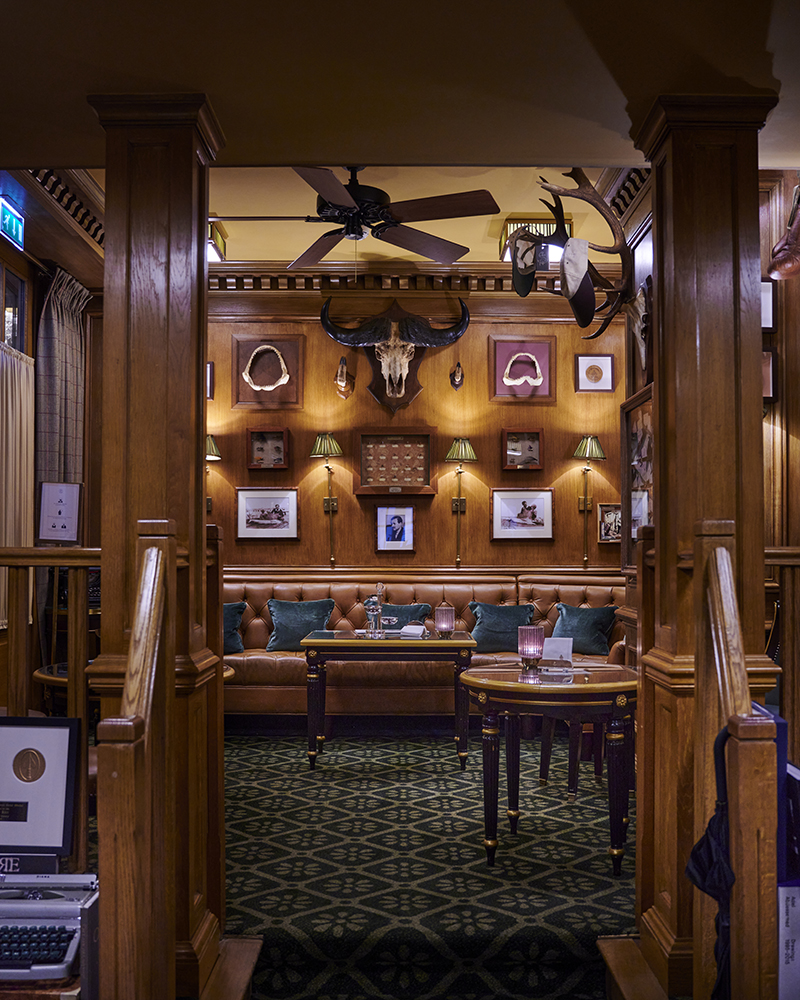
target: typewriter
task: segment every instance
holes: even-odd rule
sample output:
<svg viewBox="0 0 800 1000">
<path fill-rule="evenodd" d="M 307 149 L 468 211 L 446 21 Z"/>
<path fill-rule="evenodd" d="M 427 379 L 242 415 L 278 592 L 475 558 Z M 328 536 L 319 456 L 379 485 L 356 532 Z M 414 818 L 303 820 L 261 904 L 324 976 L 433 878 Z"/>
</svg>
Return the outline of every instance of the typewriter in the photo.
<svg viewBox="0 0 800 1000">
<path fill-rule="evenodd" d="M 96 1000 L 98 993 L 98 880 L 94 874 L 41 874 L 37 875 L 0 875 L 0 981 L 34 981 L 64 979 L 79 972 L 81 977 L 81 996 L 87 1000 Z"/>
</svg>

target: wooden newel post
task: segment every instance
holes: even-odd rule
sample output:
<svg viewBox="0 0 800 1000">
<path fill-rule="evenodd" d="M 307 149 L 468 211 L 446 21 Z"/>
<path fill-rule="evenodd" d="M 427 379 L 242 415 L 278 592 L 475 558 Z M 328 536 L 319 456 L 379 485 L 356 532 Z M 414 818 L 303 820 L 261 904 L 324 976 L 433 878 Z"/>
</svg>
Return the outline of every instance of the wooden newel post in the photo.
<svg viewBox="0 0 800 1000">
<path fill-rule="evenodd" d="M 98 825 L 100 896 L 100 1000 L 140 1000 L 144 997 L 174 997 L 176 988 L 175 959 L 175 783 L 173 722 L 175 697 L 172 665 L 175 657 L 176 553 L 174 522 L 140 522 L 137 548 L 139 571 L 128 660 L 119 716 L 102 720 L 98 725 Z"/>
</svg>

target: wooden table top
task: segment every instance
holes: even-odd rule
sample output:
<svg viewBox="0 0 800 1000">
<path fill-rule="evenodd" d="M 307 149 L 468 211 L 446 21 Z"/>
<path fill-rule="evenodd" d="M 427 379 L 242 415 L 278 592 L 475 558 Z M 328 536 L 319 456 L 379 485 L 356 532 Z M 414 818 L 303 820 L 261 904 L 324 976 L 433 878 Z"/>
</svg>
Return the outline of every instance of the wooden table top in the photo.
<svg viewBox="0 0 800 1000">
<path fill-rule="evenodd" d="M 594 664 L 584 661 L 568 675 L 563 672 L 550 674 L 525 671 L 518 667 L 499 666 L 495 667 L 471 667 L 462 672 L 459 678 L 472 694 L 482 691 L 499 698 L 509 695 L 532 701 L 538 698 L 555 700 L 591 697 L 609 697 L 621 691 L 635 692 L 638 682 L 638 673 L 629 667 L 600 663 Z"/>
<path fill-rule="evenodd" d="M 454 631 L 449 639 L 441 638 L 435 630 L 430 630 L 427 635 L 420 638 L 402 638 L 398 635 L 388 635 L 383 638 L 370 638 L 355 630 L 317 630 L 310 633 L 300 641 L 303 647 L 322 646 L 346 649 L 359 649 L 372 648 L 376 651 L 409 649 L 416 647 L 445 650 L 460 647 L 474 649 L 477 644 L 470 633 L 465 631 Z"/>
</svg>

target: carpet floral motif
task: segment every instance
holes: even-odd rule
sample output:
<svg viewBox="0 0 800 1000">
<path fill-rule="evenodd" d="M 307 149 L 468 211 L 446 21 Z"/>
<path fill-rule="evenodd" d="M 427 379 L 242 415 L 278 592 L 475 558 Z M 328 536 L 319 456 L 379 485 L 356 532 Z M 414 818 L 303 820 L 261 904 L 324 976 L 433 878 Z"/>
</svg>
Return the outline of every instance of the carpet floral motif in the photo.
<svg viewBox="0 0 800 1000">
<path fill-rule="evenodd" d="M 229 736 L 226 740 L 227 934 L 262 935 L 264 943 L 253 981 L 253 1000 L 475 1000 L 568 998 L 590 1000 L 604 997 L 604 970 L 595 941 L 599 935 L 634 933 L 634 855 L 633 810 L 622 878 L 612 878 L 608 846 L 607 787 L 594 781 L 593 764 L 582 763 L 578 799 L 570 804 L 566 792 L 566 741 L 556 741 L 548 786 L 538 785 L 539 743 L 522 741 L 519 832 L 513 837 L 505 820 L 504 791 L 501 787 L 499 843 L 495 866 L 487 867 L 483 842 L 483 799 L 480 737 L 471 739 L 468 768 L 461 772 L 451 739 L 412 736 L 391 739 L 343 737 L 328 741 L 314 771 L 309 770 L 303 737 Z"/>
</svg>

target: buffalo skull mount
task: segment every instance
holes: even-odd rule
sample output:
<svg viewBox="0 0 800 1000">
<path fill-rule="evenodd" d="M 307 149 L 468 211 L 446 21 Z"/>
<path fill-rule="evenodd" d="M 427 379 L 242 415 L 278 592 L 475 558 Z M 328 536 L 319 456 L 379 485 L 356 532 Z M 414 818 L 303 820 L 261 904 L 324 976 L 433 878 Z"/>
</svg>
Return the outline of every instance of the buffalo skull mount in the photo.
<svg viewBox="0 0 800 1000">
<path fill-rule="evenodd" d="M 422 388 L 417 379 L 417 372 L 426 348 L 446 346 L 455 342 L 463 335 L 469 325 L 469 313 L 465 303 L 460 298 L 461 316 L 458 322 L 444 329 L 433 328 L 427 319 L 404 310 L 395 298 L 386 311 L 365 321 L 355 328 L 345 328 L 334 323 L 329 317 L 330 297 L 322 307 L 320 318 L 323 328 L 337 343 L 350 348 L 363 347 L 370 361 L 373 377 L 368 389 L 377 401 L 394 412 L 400 407 L 409 405 Z"/>
</svg>

